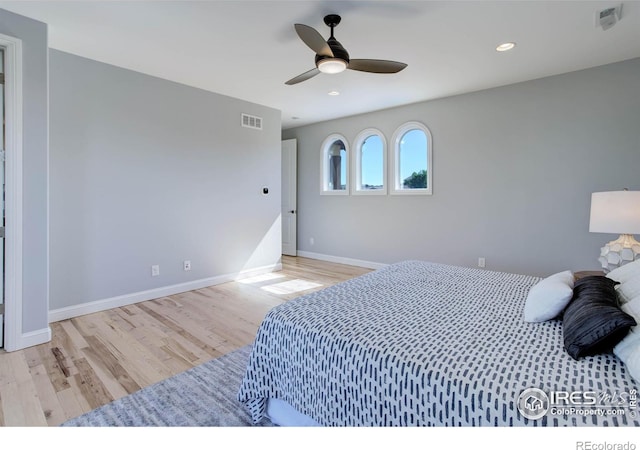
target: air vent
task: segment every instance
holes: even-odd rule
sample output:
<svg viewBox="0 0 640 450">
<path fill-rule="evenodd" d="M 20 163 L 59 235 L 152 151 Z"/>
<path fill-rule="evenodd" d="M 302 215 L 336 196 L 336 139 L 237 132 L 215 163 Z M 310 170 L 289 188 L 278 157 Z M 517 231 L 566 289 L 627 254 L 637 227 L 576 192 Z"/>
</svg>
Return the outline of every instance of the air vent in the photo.
<svg viewBox="0 0 640 450">
<path fill-rule="evenodd" d="M 262 130 L 262 118 L 260 117 L 250 115 L 242 113 L 241 116 L 241 125 L 244 127 L 260 130 Z"/>
<path fill-rule="evenodd" d="M 622 11 L 622 3 L 614 7 L 610 7 L 597 12 L 596 15 L 596 26 L 600 26 L 605 31 L 612 27 L 621 19 Z"/>
</svg>

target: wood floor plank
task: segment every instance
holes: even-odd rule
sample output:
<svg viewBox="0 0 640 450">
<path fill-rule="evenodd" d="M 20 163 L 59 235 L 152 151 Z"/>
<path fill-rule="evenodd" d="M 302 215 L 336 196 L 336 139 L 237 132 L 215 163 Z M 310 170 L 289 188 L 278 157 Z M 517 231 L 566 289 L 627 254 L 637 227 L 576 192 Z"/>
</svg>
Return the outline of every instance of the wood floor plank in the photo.
<svg viewBox="0 0 640 450">
<path fill-rule="evenodd" d="M 68 419 L 76 417 L 93 409 L 85 397 L 83 393 L 82 385 L 83 381 L 79 373 L 69 378 L 70 389 L 58 392 L 57 394 L 60 400 L 61 405 L 63 405 L 65 414 Z"/>
<path fill-rule="evenodd" d="M 61 360 L 69 374 L 65 373 L 62 367 L 60 367 L 67 378 L 71 375 L 77 373 L 77 369 L 72 362 L 82 356 L 80 353 L 80 348 L 76 344 L 76 340 L 71 338 L 67 331 L 72 331 L 72 327 L 64 327 L 60 322 L 50 324 L 52 331 L 52 336 L 51 345 L 53 353 L 58 352 L 62 353 L 60 359 L 57 358 L 58 365 L 61 366 Z M 86 341 L 82 340 L 82 344 L 86 345 Z"/>
<path fill-rule="evenodd" d="M 51 343 L 47 343 L 36 347 L 41 363 L 45 368 L 55 390 L 59 391 L 70 388 L 68 381 L 51 351 Z"/>
<path fill-rule="evenodd" d="M 73 376 L 80 387 L 83 396 L 91 408 L 93 409 L 110 402 L 114 400 L 104 385 L 97 376 L 93 368 L 86 359 L 79 359 L 76 363 L 78 370 L 78 374 Z"/>
<path fill-rule="evenodd" d="M 1 402 L 0 407 L 6 412 L 3 426 L 12 427 L 10 426 L 34 425 L 29 422 L 23 407 L 23 399 L 28 393 L 19 391 L 19 383 L 13 381 L 4 385 L 2 397 L 0 397 Z"/>
<path fill-rule="evenodd" d="M 187 369 L 252 343 L 259 325 L 270 309 L 293 298 L 346 280 L 371 271 L 363 268 L 303 258 L 283 256 L 281 271 L 209 287 L 52 323 L 52 340 L 48 343 L 9 353 L 0 350 L 0 426 L 57 426 L 65 421 Z"/>
<path fill-rule="evenodd" d="M 49 378 L 45 367 L 41 365 L 30 368 L 30 372 L 33 379 L 38 397 L 45 419 L 49 425 L 55 425 L 63 422 L 66 418 L 63 409 L 56 392 Z"/>
<path fill-rule="evenodd" d="M 157 382 L 172 375 L 171 371 L 168 370 L 161 360 L 147 350 L 143 344 L 132 334 L 130 328 L 119 328 L 120 324 L 114 321 L 114 314 L 110 311 L 106 311 L 101 314 L 99 325 L 101 329 L 100 334 L 103 338 L 103 342 L 116 349 L 123 355 L 125 355 L 123 366 L 128 370 L 134 366 L 138 369 L 130 374 L 133 376 L 137 373 L 143 376 L 143 379 L 138 378 L 139 382 L 145 385 Z M 135 361 L 135 364 L 129 364 L 129 361 Z"/>
<path fill-rule="evenodd" d="M 75 327 L 73 322 L 69 320 L 63 320 L 65 321 L 57 322 L 52 324 L 52 332 L 56 333 L 60 331 L 56 328 L 59 327 L 63 330 L 67 337 L 69 345 L 64 347 L 67 348 L 71 346 L 76 349 L 81 349 L 89 346 L 86 341 Z"/>
<path fill-rule="evenodd" d="M 138 304 L 133 307 L 128 307 L 129 310 L 142 318 L 147 326 L 151 326 L 156 328 L 164 334 L 166 342 L 166 345 L 171 351 L 180 357 L 190 362 L 192 366 L 209 360 L 213 357 L 211 348 L 208 352 L 202 349 L 208 345 L 201 341 L 197 342 L 188 339 L 188 333 L 179 333 L 168 327 L 155 317 L 140 309 Z"/>
<path fill-rule="evenodd" d="M 191 363 L 181 358 L 176 354 L 165 351 L 167 340 L 166 335 L 157 331 L 152 327 L 148 326 L 148 321 L 140 321 L 133 315 L 129 315 L 119 310 L 114 310 L 112 317 L 115 323 L 119 324 L 125 322 L 132 326 L 128 333 L 147 351 L 160 361 L 163 365 L 170 373 L 175 374 L 184 371 L 191 367 Z"/>
<path fill-rule="evenodd" d="M 197 336 L 184 328 L 167 315 L 173 312 L 177 318 L 177 310 L 167 307 L 158 301 L 154 301 L 139 306 L 139 307 L 152 317 L 161 322 L 170 328 L 177 334 L 188 340 L 203 350 L 212 357 L 217 357 L 222 354 L 219 349 L 213 346 L 218 342 L 210 342 L 213 340 L 208 340 L 205 333 L 200 334 Z M 184 324 L 188 326 L 190 324 L 186 323 Z"/>
<path fill-rule="evenodd" d="M 43 407 L 38 396 L 37 390 L 26 360 L 24 354 L 10 353 L 5 360 L 11 374 L 5 378 L 12 380 L 2 387 L 2 407 L 5 412 L 4 414 L 5 426 L 22 426 L 26 424 L 30 426 L 47 426 Z"/>
<path fill-rule="evenodd" d="M 197 299 L 191 298 L 187 295 L 182 295 L 183 303 L 188 306 L 182 309 L 183 314 L 196 323 L 199 327 L 213 335 L 222 337 L 225 344 L 238 348 L 244 342 L 254 336 L 257 326 L 249 321 L 231 311 L 221 308 L 215 303 L 206 303 L 197 301 Z M 234 327 L 229 327 L 228 323 L 234 323 Z M 260 317 L 264 317 L 263 313 Z M 234 302 L 229 300 L 230 303 Z"/>
<path fill-rule="evenodd" d="M 70 381 L 71 388 L 63 391 L 57 392 L 58 401 L 61 406 L 61 413 L 64 414 L 64 418 L 53 423 L 49 422 L 49 426 L 55 426 L 67 420 L 74 418 L 83 414 L 83 413 L 91 410 L 91 408 L 87 402 L 84 402 L 85 406 L 83 408 L 81 400 L 79 402 L 78 395 L 79 389 L 74 388 L 75 379 L 73 377 Z"/>
<path fill-rule="evenodd" d="M 86 360 L 92 362 L 91 366 L 96 374 L 97 378 L 104 381 L 105 388 L 109 391 L 113 398 L 118 398 L 124 395 L 132 393 L 140 389 L 141 385 L 136 382 L 129 374 L 125 368 L 121 365 L 119 360 L 99 339 L 94 336 L 88 336 L 87 339 L 90 345 L 82 351 L 86 356 Z"/>
<path fill-rule="evenodd" d="M 40 346 L 34 346 L 25 349 L 22 351 L 29 367 L 34 367 L 42 364 L 42 359 L 40 355 Z"/>
<path fill-rule="evenodd" d="M 161 374 L 155 371 L 158 366 L 149 364 L 149 356 L 143 354 L 134 346 L 133 339 L 123 339 L 116 331 L 106 324 L 99 322 L 105 319 L 103 315 L 99 314 L 86 320 L 95 321 L 98 330 L 94 336 L 84 336 L 87 341 L 94 338 L 104 346 L 107 348 L 107 352 L 112 354 L 120 363 L 128 374 L 138 385 L 143 386 L 159 381 L 165 377 L 171 375 L 165 373 Z"/>
</svg>

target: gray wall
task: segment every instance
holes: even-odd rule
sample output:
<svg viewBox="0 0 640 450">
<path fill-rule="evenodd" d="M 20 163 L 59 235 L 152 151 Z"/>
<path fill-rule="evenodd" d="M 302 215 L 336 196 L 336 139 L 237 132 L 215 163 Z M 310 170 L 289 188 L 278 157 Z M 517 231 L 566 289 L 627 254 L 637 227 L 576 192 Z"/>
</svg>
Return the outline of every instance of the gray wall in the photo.
<svg viewBox="0 0 640 450">
<path fill-rule="evenodd" d="M 565 269 L 579 270 L 598 269 L 597 259 L 601 245 L 618 236 L 588 232 L 591 192 L 623 189 L 640 190 L 640 59 L 493 89 L 286 130 L 282 137 L 298 139 L 298 250 L 334 256 L 386 263 L 412 258 L 475 267 L 479 257 L 486 257 L 486 268 L 542 276 Z M 383 130 L 388 142 L 397 126 L 412 120 L 423 122 L 433 134 L 434 192 L 433 196 L 319 196 L 319 154 L 322 141 L 331 133 L 341 133 L 352 142 L 358 132 L 370 126 Z"/>
<path fill-rule="evenodd" d="M 0 33 L 17 38 L 22 40 L 23 60 L 23 203 L 23 291 L 22 334 L 43 330 L 48 327 L 48 236 L 47 223 L 48 155 L 47 116 L 48 112 L 47 57 L 48 48 L 46 24 L 0 9 Z"/>
<path fill-rule="evenodd" d="M 108 65 L 51 49 L 50 53 L 51 249 L 51 310 L 237 272 L 279 263 L 281 251 L 280 214 L 280 145 L 281 123 L 279 111 Z M 263 131 L 240 127 L 241 112 L 263 117 Z M 151 277 L 150 266 L 160 264 L 160 277 Z M 182 260 L 191 260 L 191 272 L 183 271 Z M 270 195 L 262 195 L 262 186 L 270 187 Z"/>
</svg>

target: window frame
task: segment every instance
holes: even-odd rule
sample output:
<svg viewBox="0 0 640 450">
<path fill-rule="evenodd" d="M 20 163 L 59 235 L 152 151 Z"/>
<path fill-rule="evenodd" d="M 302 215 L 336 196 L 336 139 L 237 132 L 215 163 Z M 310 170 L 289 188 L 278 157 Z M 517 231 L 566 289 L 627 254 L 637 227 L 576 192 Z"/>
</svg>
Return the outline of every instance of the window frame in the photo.
<svg viewBox="0 0 640 450">
<path fill-rule="evenodd" d="M 410 121 L 399 126 L 394 133 L 391 141 L 393 145 L 389 160 L 390 164 L 390 194 L 395 195 L 433 195 L 433 149 L 431 132 L 423 123 L 415 121 Z M 427 140 L 427 187 L 410 189 L 402 188 L 402 180 L 400 176 L 400 143 L 404 135 L 409 132 L 417 129 L 424 132 Z"/>
<path fill-rule="evenodd" d="M 320 195 L 349 195 L 350 191 L 350 157 L 349 142 L 342 134 L 334 133 L 325 138 L 321 146 L 320 159 Z M 344 190 L 332 190 L 328 189 L 328 152 L 331 146 L 337 139 L 343 142 L 345 150 L 345 180 L 346 184 Z"/>
<path fill-rule="evenodd" d="M 352 180 L 352 194 L 357 195 L 386 195 L 388 190 L 387 159 L 388 159 L 387 150 L 387 143 L 386 138 L 380 130 L 375 128 L 368 128 L 358 133 L 354 141 Z M 378 136 L 382 142 L 382 169 L 383 185 L 382 189 L 378 189 L 374 190 L 361 188 L 362 174 L 362 146 L 367 139 L 372 136 Z"/>
</svg>

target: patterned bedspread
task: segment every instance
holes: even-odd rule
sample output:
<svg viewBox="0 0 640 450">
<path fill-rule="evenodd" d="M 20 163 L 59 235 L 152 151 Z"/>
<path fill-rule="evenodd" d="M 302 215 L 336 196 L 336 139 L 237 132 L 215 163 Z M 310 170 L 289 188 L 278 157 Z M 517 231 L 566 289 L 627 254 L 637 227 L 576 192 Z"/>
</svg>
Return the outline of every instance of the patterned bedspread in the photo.
<svg viewBox="0 0 640 450">
<path fill-rule="evenodd" d="M 535 324 L 523 322 L 523 308 L 528 291 L 540 279 L 535 277 L 414 261 L 404 261 L 296 299 L 271 309 L 260 326 L 238 396 L 258 422 L 264 415 L 268 398 L 279 398 L 324 426 L 487 426 L 640 425 L 634 410 L 628 408 L 629 398 L 638 387 L 614 354 L 593 356 L 574 361 L 563 349 L 561 320 Z M 599 396 L 598 405 L 623 405 L 624 411 L 601 408 L 599 413 L 589 401 L 563 402 L 539 420 L 526 419 L 518 410 L 518 397 L 527 388 L 538 388 L 545 392 L 593 392 Z M 578 406 L 578 413 L 568 408 Z"/>
</svg>

